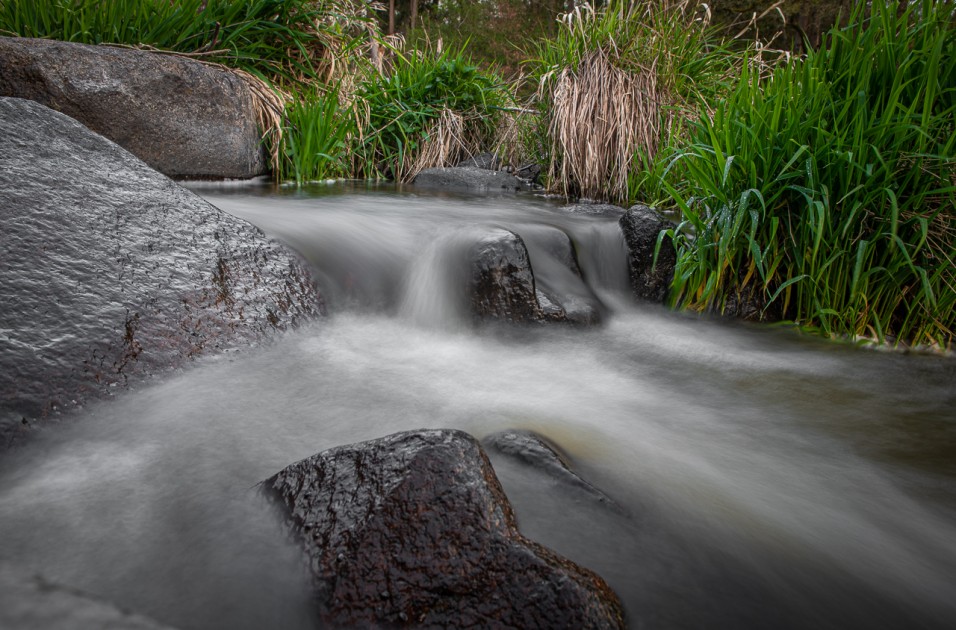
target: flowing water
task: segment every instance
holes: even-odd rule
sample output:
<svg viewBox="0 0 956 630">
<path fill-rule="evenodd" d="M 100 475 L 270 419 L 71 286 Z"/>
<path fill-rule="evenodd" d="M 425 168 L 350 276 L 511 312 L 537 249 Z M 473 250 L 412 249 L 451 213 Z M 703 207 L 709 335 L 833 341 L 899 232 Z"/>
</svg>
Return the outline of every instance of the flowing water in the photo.
<svg viewBox="0 0 956 630">
<path fill-rule="evenodd" d="M 21 448 L 4 454 L 0 463 L 0 561 L 100 596 L 180 629 L 314 628 L 306 576 L 296 550 L 255 485 L 285 465 L 329 447 L 416 428 L 459 427 L 479 437 L 507 428 L 536 430 L 568 454 L 578 472 L 624 507 L 619 511 L 508 458 L 492 457 L 524 533 L 601 574 L 621 596 L 632 628 L 956 628 L 956 362 L 951 358 L 872 351 L 816 340 L 790 332 L 700 320 L 628 301 L 623 243 L 613 218 L 571 213 L 534 196 L 472 198 L 329 186 L 302 191 L 204 189 L 211 202 L 294 246 L 311 261 L 328 300 L 330 316 L 263 347 L 212 359 L 88 407 Z M 538 281 L 554 291 L 597 295 L 608 310 L 604 325 L 591 329 L 565 327 L 473 328 L 463 304 L 461 252 L 480 230 L 510 228 L 526 238 Z M 588 286 L 581 285 L 543 247 L 550 225 L 571 235 Z"/>
</svg>

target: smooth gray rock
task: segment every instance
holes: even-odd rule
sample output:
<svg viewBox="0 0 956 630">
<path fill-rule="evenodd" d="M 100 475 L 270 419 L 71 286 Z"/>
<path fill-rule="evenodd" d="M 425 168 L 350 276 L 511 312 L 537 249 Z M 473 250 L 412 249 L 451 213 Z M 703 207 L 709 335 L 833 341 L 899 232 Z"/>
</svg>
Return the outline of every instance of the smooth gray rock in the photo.
<svg viewBox="0 0 956 630">
<path fill-rule="evenodd" d="M 262 146 L 251 94 L 246 84 L 232 73 L 177 56 L 103 46 L 93 46 L 49 40 L 0 37 L 0 95 L 34 100 L 64 113 L 119 144 L 160 172 L 176 178 L 250 178 L 267 172 L 268 164 Z"/>
<path fill-rule="evenodd" d="M 512 509 L 484 452 L 474 437 L 454 430 L 419 430 L 329 450 L 292 465 L 263 483 L 283 507 L 289 524 L 303 546 L 312 572 L 320 620 L 335 627 L 492 628 L 624 628 L 623 609 L 616 595 L 600 577 L 521 535 Z"/>
<path fill-rule="evenodd" d="M 445 189 L 466 192 L 514 192 L 526 189 L 526 184 L 514 176 L 505 172 L 488 170 L 472 166 L 464 166 L 452 168 L 432 168 L 423 170 L 413 181 L 414 185 L 422 188 Z"/>
<path fill-rule="evenodd" d="M 182 365 L 203 354 L 252 345 L 324 311 L 306 264 L 293 252 L 267 239 L 259 229 L 219 210 L 156 171 L 120 147 L 64 115 L 31 101 L 0 97 L 0 411 L 0 447 L 34 419 L 46 417 L 92 397 L 107 395 L 128 382 Z"/>
<path fill-rule="evenodd" d="M 630 283 L 633 293 L 636 299 L 662 303 L 666 300 L 673 277 L 676 260 L 676 255 L 670 237 L 664 237 L 655 266 L 654 262 L 655 249 L 659 235 L 662 231 L 674 227 L 673 223 L 665 219 L 653 209 L 643 205 L 634 205 L 621 216 L 619 222 L 627 245 Z"/>
<path fill-rule="evenodd" d="M 40 576 L 23 574 L 7 568 L 0 568 L 0 628 L 7 630 L 170 630 L 169 628 L 143 616 L 120 609 L 111 604 L 76 590 L 53 583 Z"/>
</svg>

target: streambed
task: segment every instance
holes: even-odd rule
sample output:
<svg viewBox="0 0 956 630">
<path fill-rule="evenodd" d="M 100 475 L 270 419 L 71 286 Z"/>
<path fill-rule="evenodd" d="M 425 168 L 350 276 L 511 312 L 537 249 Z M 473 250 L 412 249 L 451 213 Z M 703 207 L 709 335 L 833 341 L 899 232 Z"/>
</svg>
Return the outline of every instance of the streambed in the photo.
<svg viewBox="0 0 956 630">
<path fill-rule="evenodd" d="M 479 437 L 504 429 L 530 429 L 545 436 L 569 455 L 579 473 L 625 507 L 622 515 L 512 460 L 492 458 L 525 534 L 601 574 L 620 593 L 633 628 L 948 628 L 956 624 L 956 362 L 951 358 L 861 350 L 771 329 L 705 321 L 630 302 L 624 248 L 614 217 L 574 213 L 532 196 L 474 198 L 339 185 L 300 190 L 203 188 L 203 197 L 297 248 L 314 265 L 332 316 L 288 334 L 272 345 L 211 360 L 81 410 L 54 430 L 0 458 L 0 560 L 97 595 L 178 628 L 313 628 L 307 578 L 294 547 L 255 485 L 289 463 L 330 447 L 422 427 L 461 428 Z M 608 307 L 603 327 L 472 328 L 458 284 L 461 244 L 477 229 L 506 226 L 525 237 L 538 280 L 557 290 L 580 291 L 535 241 L 545 225 L 571 235 L 589 289 Z"/>
</svg>

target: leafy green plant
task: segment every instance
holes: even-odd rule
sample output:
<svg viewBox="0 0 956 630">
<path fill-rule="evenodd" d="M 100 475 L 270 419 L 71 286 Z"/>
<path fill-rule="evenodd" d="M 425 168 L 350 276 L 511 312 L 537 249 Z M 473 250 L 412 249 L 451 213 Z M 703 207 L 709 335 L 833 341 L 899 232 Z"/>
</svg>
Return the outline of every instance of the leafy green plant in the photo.
<svg viewBox="0 0 956 630">
<path fill-rule="evenodd" d="M 398 180 L 407 180 L 423 167 L 444 166 L 456 161 L 492 138 L 501 107 L 510 102 L 500 78 L 492 72 L 479 69 L 462 49 L 438 51 L 429 50 L 395 55 L 391 69 L 384 73 L 370 72 L 355 92 L 356 106 L 360 108 L 361 132 L 355 147 L 355 172 L 369 177 L 388 176 Z"/>
<path fill-rule="evenodd" d="M 698 310 L 735 311 L 744 300 L 826 334 L 949 346 L 956 330 L 956 129 L 956 39 L 951 5 L 926 0 L 901 8 L 897 2 L 861 4 L 850 17 L 851 26 L 830 32 L 828 46 L 776 69 L 767 79 L 748 69 L 738 87 L 713 113 L 694 124 L 691 145 L 675 153 L 663 170 L 663 184 L 683 212 L 684 224 L 674 234 L 679 257 L 673 292 L 674 304 Z"/>
<path fill-rule="evenodd" d="M 316 88 L 304 95 L 298 95 L 284 110 L 278 167 L 274 175 L 278 181 L 295 181 L 297 185 L 313 181 L 341 177 L 348 174 L 348 139 L 355 134 L 355 119 L 340 106 L 338 89 L 321 90 Z"/>
</svg>

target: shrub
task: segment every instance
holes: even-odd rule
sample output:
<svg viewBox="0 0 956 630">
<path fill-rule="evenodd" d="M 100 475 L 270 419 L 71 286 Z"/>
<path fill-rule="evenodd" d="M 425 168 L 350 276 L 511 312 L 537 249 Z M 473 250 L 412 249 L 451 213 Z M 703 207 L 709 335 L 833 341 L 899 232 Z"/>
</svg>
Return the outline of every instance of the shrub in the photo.
<svg viewBox="0 0 956 630">
<path fill-rule="evenodd" d="M 952 343 L 956 302 L 954 235 L 956 231 L 956 56 L 952 6 L 927 0 L 901 9 L 897 2 L 861 4 L 850 17 L 851 26 L 831 32 L 829 46 L 776 69 L 767 80 L 748 70 L 736 90 L 708 116 L 695 123 L 691 145 L 676 153 L 664 182 L 684 214 L 684 225 L 675 235 L 679 256 L 673 295 L 675 304 L 694 309 L 722 311 L 748 292 L 786 318 L 831 334 L 947 346 Z"/>
<path fill-rule="evenodd" d="M 424 167 L 452 165 L 477 150 L 492 138 L 501 109 L 510 103 L 500 78 L 492 72 L 478 69 L 462 49 L 439 51 L 429 50 L 396 55 L 391 68 L 386 73 L 370 72 L 355 92 L 356 107 L 360 108 L 361 134 L 355 145 L 355 173 L 370 177 L 389 176 L 405 182 Z"/>
</svg>

